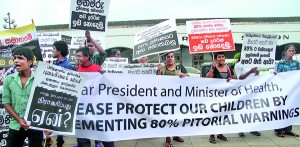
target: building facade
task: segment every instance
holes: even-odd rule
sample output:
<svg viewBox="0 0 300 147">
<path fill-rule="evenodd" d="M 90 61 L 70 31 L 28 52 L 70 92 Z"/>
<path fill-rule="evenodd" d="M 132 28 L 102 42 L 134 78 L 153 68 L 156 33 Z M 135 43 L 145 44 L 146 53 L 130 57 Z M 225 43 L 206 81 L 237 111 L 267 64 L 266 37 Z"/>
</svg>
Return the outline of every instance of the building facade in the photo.
<svg viewBox="0 0 300 147">
<path fill-rule="evenodd" d="M 227 58 L 232 58 L 235 53 L 240 51 L 242 47 L 244 33 L 252 32 L 253 33 L 275 34 L 279 35 L 278 40 L 276 51 L 276 60 L 279 60 L 282 52 L 287 44 L 295 44 L 297 48 L 300 48 L 300 17 L 291 17 L 283 18 L 280 17 L 276 18 L 231 18 L 231 27 L 233 35 L 236 51 L 230 51 L 225 53 Z M 130 62 L 132 58 L 132 51 L 134 43 L 134 37 L 136 33 L 161 22 L 166 20 L 140 20 L 136 21 L 130 21 L 108 22 L 108 30 L 106 34 L 106 37 L 101 40 L 105 40 L 101 43 L 107 51 L 116 48 L 121 49 L 123 57 L 128 57 Z M 201 19 L 176 19 L 177 26 L 177 30 L 180 46 L 180 50 L 176 51 L 176 57 L 177 61 L 188 67 L 194 67 L 200 69 L 200 66 L 202 63 L 212 61 L 212 53 L 208 53 L 190 54 L 188 46 L 189 46 L 186 28 L 186 21 L 193 20 L 203 20 Z M 37 26 L 37 30 L 39 33 L 46 32 L 60 32 L 62 35 L 75 36 L 81 35 L 84 36 L 84 31 L 73 30 L 69 30 L 67 24 L 63 25 Z M 158 62 L 158 55 L 152 55 L 147 58 L 152 62 Z M 97 39 L 97 32 L 92 32 L 92 36 Z M 299 53 L 299 50 L 296 51 Z"/>
</svg>

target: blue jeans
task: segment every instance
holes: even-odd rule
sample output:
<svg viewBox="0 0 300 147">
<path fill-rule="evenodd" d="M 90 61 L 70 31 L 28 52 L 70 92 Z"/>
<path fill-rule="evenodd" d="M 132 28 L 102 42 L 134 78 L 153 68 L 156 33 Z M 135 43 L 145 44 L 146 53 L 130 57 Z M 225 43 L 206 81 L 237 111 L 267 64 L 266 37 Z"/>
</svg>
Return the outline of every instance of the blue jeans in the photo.
<svg viewBox="0 0 300 147">
<path fill-rule="evenodd" d="M 273 130 L 277 133 L 282 133 L 283 131 L 286 132 L 291 132 L 292 130 L 292 126 L 288 126 L 283 128 Z"/>
<path fill-rule="evenodd" d="M 77 138 L 77 141 L 80 147 L 91 147 L 91 144 L 90 139 L 82 138 Z M 95 145 L 102 142 L 102 143 L 104 146 L 105 147 L 114 147 L 114 142 L 107 142 L 103 141 L 95 140 Z"/>
</svg>

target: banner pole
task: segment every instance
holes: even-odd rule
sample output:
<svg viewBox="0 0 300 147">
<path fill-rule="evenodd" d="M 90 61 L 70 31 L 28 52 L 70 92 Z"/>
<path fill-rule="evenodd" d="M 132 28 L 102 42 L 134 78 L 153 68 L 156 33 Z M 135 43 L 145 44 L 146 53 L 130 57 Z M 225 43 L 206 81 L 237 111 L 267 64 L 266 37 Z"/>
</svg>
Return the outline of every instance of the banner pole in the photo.
<svg viewBox="0 0 300 147">
<path fill-rule="evenodd" d="M 158 53 L 158 60 L 160 64 L 160 57 Z"/>
</svg>

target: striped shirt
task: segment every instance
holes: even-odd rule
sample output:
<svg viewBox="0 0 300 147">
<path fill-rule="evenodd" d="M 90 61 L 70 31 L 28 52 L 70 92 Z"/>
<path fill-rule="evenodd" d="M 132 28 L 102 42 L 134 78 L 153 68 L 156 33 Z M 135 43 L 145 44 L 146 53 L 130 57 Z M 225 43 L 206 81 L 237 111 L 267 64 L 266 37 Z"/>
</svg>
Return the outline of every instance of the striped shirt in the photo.
<svg viewBox="0 0 300 147">
<path fill-rule="evenodd" d="M 100 54 L 99 52 L 95 52 L 92 58 L 90 59 L 93 64 L 101 65 L 105 60 L 105 59 L 107 56 L 107 54 L 103 53 L 105 54 Z"/>
</svg>

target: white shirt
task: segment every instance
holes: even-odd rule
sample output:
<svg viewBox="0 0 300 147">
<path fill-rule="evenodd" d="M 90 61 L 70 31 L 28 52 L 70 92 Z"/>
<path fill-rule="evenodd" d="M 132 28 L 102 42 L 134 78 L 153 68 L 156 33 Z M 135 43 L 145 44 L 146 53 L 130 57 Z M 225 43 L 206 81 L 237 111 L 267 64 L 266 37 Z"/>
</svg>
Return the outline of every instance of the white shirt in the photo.
<svg viewBox="0 0 300 147">
<path fill-rule="evenodd" d="M 238 80 L 240 76 L 246 73 L 252 69 L 251 67 L 247 67 L 239 62 L 237 63 L 236 64 L 234 69 L 235 71 L 235 73 L 237 77 Z M 250 77 L 255 76 L 255 73 L 252 73 L 246 78 Z"/>
</svg>

